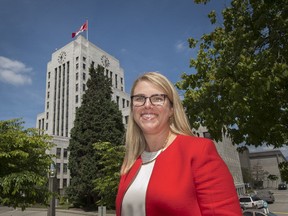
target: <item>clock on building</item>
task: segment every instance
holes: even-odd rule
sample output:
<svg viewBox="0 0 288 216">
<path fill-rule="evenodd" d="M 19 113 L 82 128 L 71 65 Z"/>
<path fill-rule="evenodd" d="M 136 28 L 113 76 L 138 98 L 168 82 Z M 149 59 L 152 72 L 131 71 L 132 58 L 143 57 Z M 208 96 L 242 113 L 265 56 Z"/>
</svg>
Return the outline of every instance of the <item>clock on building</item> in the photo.
<svg viewBox="0 0 288 216">
<path fill-rule="evenodd" d="M 67 55 L 65 51 L 63 51 L 59 54 L 58 59 L 58 61 L 60 64 L 64 62 L 66 58 L 66 54 Z"/>
<path fill-rule="evenodd" d="M 109 67 L 110 63 L 108 58 L 107 58 L 104 54 L 101 58 L 102 65 L 105 67 Z"/>
</svg>

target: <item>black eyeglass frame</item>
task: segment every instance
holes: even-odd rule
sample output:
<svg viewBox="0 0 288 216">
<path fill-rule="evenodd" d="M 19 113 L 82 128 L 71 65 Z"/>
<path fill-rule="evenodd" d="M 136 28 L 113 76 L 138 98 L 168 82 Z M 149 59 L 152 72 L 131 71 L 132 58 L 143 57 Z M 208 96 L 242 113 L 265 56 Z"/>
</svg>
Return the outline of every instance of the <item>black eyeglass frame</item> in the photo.
<svg viewBox="0 0 288 216">
<path fill-rule="evenodd" d="M 133 95 L 129 98 L 131 98 L 131 102 L 132 106 L 139 107 L 144 106 L 147 100 L 148 97 L 149 99 L 150 103 L 154 106 L 163 106 L 165 102 L 165 100 L 167 97 L 168 99 L 171 104 L 172 104 L 169 98 L 168 97 L 168 95 L 164 94 L 154 94 L 150 96 L 149 97 L 142 95 Z M 155 97 L 156 96 L 162 96 L 164 99 L 163 104 L 159 105 L 161 104 L 155 104 L 151 101 L 151 97 Z M 142 105 L 134 105 L 133 102 L 133 98 L 136 97 L 140 97 L 146 99 L 144 100 Z"/>
</svg>

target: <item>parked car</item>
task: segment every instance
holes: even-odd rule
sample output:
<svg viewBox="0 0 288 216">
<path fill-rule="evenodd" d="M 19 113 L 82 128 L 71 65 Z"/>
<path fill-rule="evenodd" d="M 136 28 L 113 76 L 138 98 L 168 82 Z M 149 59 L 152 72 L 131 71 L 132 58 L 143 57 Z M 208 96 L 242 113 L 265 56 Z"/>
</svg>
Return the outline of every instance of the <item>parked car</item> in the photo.
<svg viewBox="0 0 288 216">
<path fill-rule="evenodd" d="M 278 216 L 274 213 L 268 211 L 270 210 L 267 211 L 263 210 L 256 209 L 258 210 L 251 209 L 247 209 L 249 210 L 244 210 L 243 212 L 243 216 Z"/>
<path fill-rule="evenodd" d="M 275 198 L 273 194 L 270 190 L 260 190 L 256 192 L 258 197 L 263 200 L 270 204 L 275 202 Z"/>
<path fill-rule="evenodd" d="M 280 183 L 278 186 L 278 190 L 287 190 L 287 184 L 285 183 Z"/>
<path fill-rule="evenodd" d="M 263 208 L 264 206 L 264 201 L 257 196 L 255 195 L 251 196 L 250 195 L 246 196 L 243 196 L 239 197 L 239 200 L 241 208 L 244 209 L 252 208 L 256 209 Z"/>
</svg>

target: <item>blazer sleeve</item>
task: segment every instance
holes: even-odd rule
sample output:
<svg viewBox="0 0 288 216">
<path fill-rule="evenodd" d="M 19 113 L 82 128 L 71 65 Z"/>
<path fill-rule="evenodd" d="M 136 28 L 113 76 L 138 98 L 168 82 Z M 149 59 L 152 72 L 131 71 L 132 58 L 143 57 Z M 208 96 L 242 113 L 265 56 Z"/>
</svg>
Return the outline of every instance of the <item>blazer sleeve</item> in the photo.
<svg viewBox="0 0 288 216">
<path fill-rule="evenodd" d="M 202 216 L 242 216 L 242 212 L 240 206 L 233 179 L 231 175 L 227 166 L 218 153 L 216 148 L 214 144 L 211 140 L 207 139 L 203 139 L 201 142 L 198 153 L 195 160 L 192 161 L 192 167 L 194 166 L 194 178 L 197 199 L 201 210 Z"/>
</svg>

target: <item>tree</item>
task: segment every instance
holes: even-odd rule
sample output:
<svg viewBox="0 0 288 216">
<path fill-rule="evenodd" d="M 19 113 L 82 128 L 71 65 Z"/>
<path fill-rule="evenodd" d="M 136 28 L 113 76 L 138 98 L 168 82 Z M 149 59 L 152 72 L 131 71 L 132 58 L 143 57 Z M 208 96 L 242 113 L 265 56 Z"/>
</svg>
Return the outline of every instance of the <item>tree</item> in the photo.
<svg viewBox="0 0 288 216">
<path fill-rule="evenodd" d="M 281 179 L 283 182 L 288 182 L 288 161 L 282 161 L 284 162 L 280 162 L 278 166 L 280 171 Z"/>
<path fill-rule="evenodd" d="M 190 48 L 199 48 L 197 57 L 190 62 L 190 66 L 195 68 L 197 72 L 192 74 L 184 73 L 181 81 L 177 83 L 178 88 L 185 91 L 184 102 L 191 123 L 196 129 L 201 125 L 206 126 L 209 132 L 216 141 L 221 140 L 223 133 L 230 136 L 234 144 L 242 144 L 260 146 L 264 144 L 280 147 L 288 144 L 288 64 L 288 5 L 286 0 L 273 1 L 269 0 L 231 0 L 231 6 L 222 10 L 223 20 L 223 26 L 217 26 L 212 33 L 202 35 L 200 42 L 193 38 L 188 39 Z M 216 12 L 212 11 L 209 15 L 212 25 L 217 22 Z M 195 0 L 196 3 L 205 3 L 209 0 Z"/>
<path fill-rule="evenodd" d="M 257 188 L 262 188 L 263 186 L 263 182 L 265 179 L 269 174 L 266 170 L 263 169 L 262 165 L 258 162 L 252 167 L 251 174 L 252 178 L 254 181 L 254 187 Z"/>
<path fill-rule="evenodd" d="M 69 150 L 70 152 L 68 165 L 70 170 L 71 178 L 71 183 L 67 190 L 67 194 L 70 200 L 75 206 L 90 207 L 94 207 L 98 199 L 98 194 L 93 189 L 93 181 L 102 175 L 98 172 L 101 168 L 100 158 L 93 146 L 94 143 L 109 142 L 114 145 L 118 145 L 123 144 L 124 128 L 122 120 L 122 114 L 117 105 L 112 99 L 112 90 L 111 81 L 108 77 L 104 75 L 104 68 L 98 65 L 97 70 L 91 66 L 89 70 L 90 78 L 87 82 L 87 88 L 88 88 L 83 96 L 81 105 L 77 110 L 73 128 L 71 130 L 71 137 L 69 143 Z"/>
<path fill-rule="evenodd" d="M 15 207 L 13 208 L 20 207 L 24 209 L 28 206 L 37 203 L 47 204 L 49 196 L 47 183 L 48 181 L 48 175 L 49 167 L 52 162 L 51 155 L 46 154 L 46 150 L 52 149 L 53 144 L 50 142 L 51 138 L 47 135 L 40 135 L 36 129 L 24 129 L 22 125 L 24 123 L 19 119 L 13 119 L 9 120 L 0 121 L 0 200 L 0 204 Z"/>
<path fill-rule="evenodd" d="M 98 202 L 99 205 L 105 206 L 110 209 L 115 209 L 115 203 L 118 186 L 120 178 L 120 174 L 119 169 L 120 171 L 122 160 L 123 162 L 125 150 L 124 149 L 124 145 L 114 145 L 108 142 L 102 142 L 94 144 L 96 150 L 96 154 L 99 155 L 100 160 L 99 164 L 101 167 L 99 170 L 99 177 L 93 181 L 95 186 L 94 191 L 99 195 L 100 199 Z"/>
</svg>

